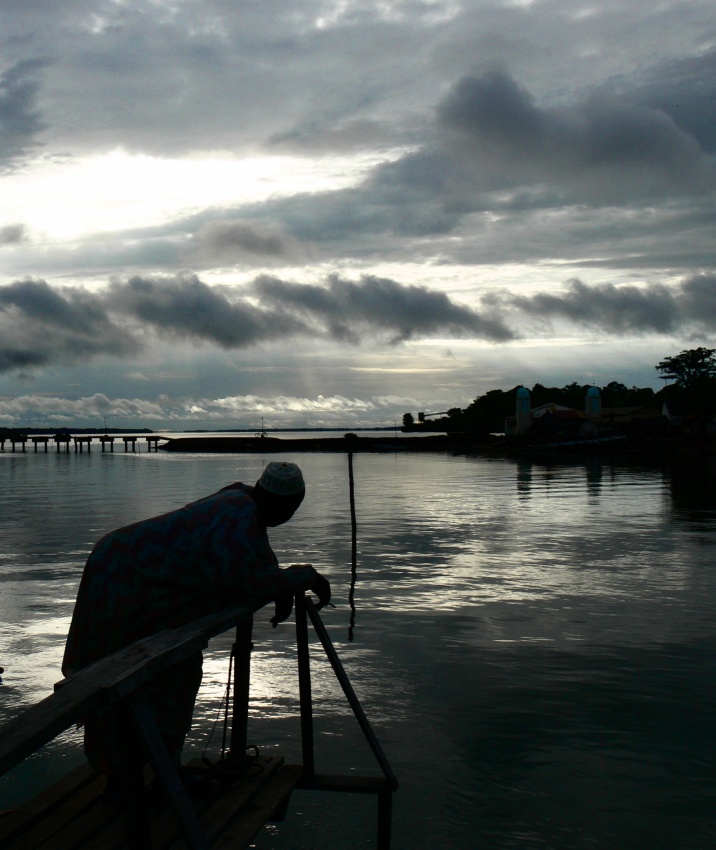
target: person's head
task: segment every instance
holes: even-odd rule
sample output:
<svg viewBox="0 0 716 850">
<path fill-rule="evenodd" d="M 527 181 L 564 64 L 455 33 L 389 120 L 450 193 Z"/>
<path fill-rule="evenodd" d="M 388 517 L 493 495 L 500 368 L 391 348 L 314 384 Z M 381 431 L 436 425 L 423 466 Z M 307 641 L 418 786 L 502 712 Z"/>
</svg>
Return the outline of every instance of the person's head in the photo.
<svg viewBox="0 0 716 850">
<path fill-rule="evenodd" d="M 271 462 L 265 468 L 254 489 L 254 497 L 261 517 L 266 526 L 273 527 L 284 523 L 290 519 L 301 504 L 305 495 L 305 486 L 301 470 L 296 464 L 287 462 Z"/>
</svg>

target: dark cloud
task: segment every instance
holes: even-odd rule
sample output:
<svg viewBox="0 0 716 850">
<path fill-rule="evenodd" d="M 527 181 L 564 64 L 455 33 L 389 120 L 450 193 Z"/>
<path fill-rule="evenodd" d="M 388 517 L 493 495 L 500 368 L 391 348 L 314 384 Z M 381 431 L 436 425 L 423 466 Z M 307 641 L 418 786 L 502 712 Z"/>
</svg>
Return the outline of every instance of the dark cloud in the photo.
<svg viewBox="0 0 716 850">
<path fill-rule="evenodd" d="M 699 274 L 682 282 L 680 286 L 680 299 L 684 315 L 692 320 L 712 329 L 716 329 L 716 274 Z"/>
<path fill-rule="evenodd" d="M 507 233 L 496 246 L 507 259 L 553 256 L 553 252 L 600 254 L 578 240 L 566 245 L 557 232 L 541 234 L 539 244 L 521 234 L 523 211 L 562 210 L 582 206 L 646 211 L 610 237 L 613 242 L 638 233 L 648 223 L 658 231 L 654 210 L 665 198 L 671 203 L 683 198 L 690 204 L 707 203 L 714 186 L 713 166 L 695 138 L 666 111 L 639 94 L 604 89 L 559 105 L 541 106 L 529 91 L 502 70 L 463 77 L 436 107 L 433 136 L 425 125 L 422 143 L 397 158 L 377 164 L 358 185 L 336 191 L 297 194 L 235 209 L 235 220 L 250 219 L 252 228 L 260 222 L 281 222 L 282 231 L 321 250 L 357 256 L 405 256 L 407 252 L 435 251 L 435 246 L 415 241 L 458 233 L 468 216 L 483 212 L 500 214 L 500 231 L 513 224 L 514 242 Z M 453 246 L 444 244 L 449 256 L 481 255 L 500 261 L 479 228 L 470 239 L 465 231 Z M 220 249 L 223 225 L 207 231 Z M 583 218 L 581 231 L 589 243 L 589 224 Z M 544 219 L 541 230 L 549 228 L 549 219 Z"/>
<path fill-rule="evenodd" d="M 58 290 L 54 290 L 44 280 L 27 280 L 0 287 L 0 312 L 14 307 L 24 319 L 33 321 L 46 326 L 54 326 L 86 336 L 96 336 L 105 329 L 108 319 L 98 300 L 82 290 L 73 289 L 61 294 Z"/>
<path fill-rule="evenodd" d="M 14 224 L 5 226 L 0 228 L 0 246 L 11 245 L 19 245 L 29 241 L 29 236 L 28 231 L 25 225 L 21 224 Z"/>
<path fill-rule="evenodd" d="M 542 143 L 544 137 L 550 132 L 548 116 L 536 108 L 530 95 L 504 72 L 496 71 L 479 76 L 465 77 L 456 84 L 450 94 L 438 107 L 438 120 L 447 128 L 465 133 L 472 141 L 501 148 L 507 144 L 512 150 L 525 152 Z"/>
<path fill-rule="evenodd" d="M 471 162 L 484 189 L 537 185 L 558 186 L 566 199 L 605 202 L 631 202 L 637 199 L 687 193 L 699 194 L 713 187 L 713 171 L 696 140 L 676 124 L 663 110 L 607 95 L 594 95 L 577 104 L 561 107 L 539 107 L 528 92 L 502 70 L 462 78 L 437 108 L 437 117 L 449 150 L 464 161 Z"/>
<path fill-rule="evenodd" d="M 230 350 L 293 337 L 330 339 L 355 344 L 368 340 L 386 340 L 392 344 L 436 335 L 506 341 L 514 336 L 499 320 L 454 303 L 448 296 L 423 287 L 402 285 L 385 278 L 365 277 L 359 283 L 331 276 L 325 286 L 297 284 L 266 276 L 260 277 L 249 290 L 205 285 L 196 275 L 186 273 L 177 276 L 149 277 L 134 276 L 125 282 L 116 281 L 103 293 L 93 294 L 77 289 L 53 289 L 44 281 L 22 281 L 0 288 L 0 371 L 56 363 L 72 363 L 103 354 L 125 357 L 137 353 L 143 341 L 158 333 L 171 339 L 210 343 Z"/>
<path fill-rule="evenodd" d="M 357 186 L 327 192 L 301 193 L 237 209 L 236 214 L 254 221 L 279 221 L 283 230 L 301 243 L 355 256 L 365 253 L 385 253 L 402 244 L 402 240 L 434 234 L 448 234 L 458 225 L 467 208 L 458 203 L 458 187 L 469 184 L 469 176 L 443 154 L 428 150 L 420 150 L 378 166 Z M 469 210 L 475 206 L 473 196 Z"/>
<path fill-rule="evenodd" d="M 326 324 L 331 338 L 356 342 L 366 333 L 385 332 L 392 343 L 433 336 L 440 336 L 487 339 L 494 341 L 506 341 L 513 338 L 513 333 L 499 320 L 481 315 L 467 307 L 456 304 L 446 295 L 420 286 L 406 286 L 389 279 L 365 275 L 359 283 L 343 279 L 336 275 L 331 275 L 326 286 L 294 284 L 265 276 L 256 280 L 256 290 L 263 302 L 269 302 L 284 310 L 293 311 L 313 322 L 319 321 Z"/>
<path fill-rule="evenodd" d="M 32 351 L 7 347 L 0 343 L 0 373 L 17 370 L 21 370 L 31 367 L 36 367 L 43 366 L 49 363 L 51 359 L 48 352 Z"/>
<path fill-rule="evenodd" d="M 78 288 L 66 289 L 53 289 L 43 280 L 26 280 L 0 287 L 0 372 L 39 366 L 53 363 L 74 364 L 98 355 L 125 356 L 139 348 L 139 341 L 133 338 L 110 318 L 100 298 Z"/>
<path fill-rule="evenodd" d="M 322 284 L 299 284 L 263 274 L 247 287 L 210 287 L 192 273 L 170 277 L 134 277 L 95 294 L 81 289 L 52 288 L 45 280 L 27 280 L 0 287 L 0 372 L 31 370 L 51 365 L 84 364 L 101 355 L 121 360 L 137 355 L 145 343 L 159 335 L 171 340 L 199 342 L 233 350 L 292 339 L 325 340 L 355 345 L 374 341 L 396 345 L 406 341 L 433 338 L 452 338 L 508 342 L 532 326 L 564 321 L 609 336 L 626 338 L 645 335 L 707 335 L 716 332 L 716 274 L 693 275 L 674 285 L 591 285 L 572 279 L 564 291 L 522 295 L 501 291 L 482 296 L 482 311 L 458 304 L 446 295 L 423 286 L 401 284 L 391 279 L 371 276 L 352 281 L 333 274 Z"/>
<path fill-rule="evenodd" d="M 382 339 L 393 345 L 410 340 L 438 337 L 506 341 L 518 338 L 517 330 L 532 322 L 560 320 L 615 336 L 716 331 L 716 276 L 695 275 L 675 285 L 652 284 L 645 286 L 607 284 L 591 286 L 573 279 L 562 292 L 524 296 L 500 291 L 482 297 L 483 312 L 456 303 L 443 293 L 420 286 L 406 286 L 388 278 L 366 275 L 357 282 L 331 274 L 324 285 L 295 283 L 264 274 L 247 290 L 208 286 L 192 274 L 173 277 L 155 278 L 134 277 L 125 283 L 114 283 L 107 302 L 119 316 L 130 316 L 146 333 L 157 331 L 171 337 L 212 343 L 228 349 L 246 348 L 262 342 L 287 339 L 291 337 L 320 338 L 353 344 Z"/>
<path fill-rule="evenodd" d="M 199 253 L 208 257 L 217 263 L 233 260 L 237 261 L 245 258 L 266 260 L 295 261 L 306 259 L 307 253 L 298 240 L 284 232 L 278 224 L 244 219 L 214 220 L 202 226 L 195 237 Z"/>
<path fill-rule="evenodd" d="M 366 277 L 358 283 L 331 276 L 325 286 L 292 283 L 270 276 L 259 276 L 250 291 L 251 300 L 232 288 L 209 287 L 192 274 L 174 277 L 154 278 L 134 277 L 125 284 L 114 283 L 110 299 L 114 308 L 166 334 L 211 342 L 227 348 L 242 348 L 262 342 L 294 336 L 321 337 L 357 344 L 365 339 L 385 337 L 393 344 L 411 339 L 437 335 L 480 338 L 503 341 L 512 338 L 512 333 L 498 321 L 456 304 L 445 295 L 423 287 L 402 285 L 389 279 Z"/>
<path fill-rule="evenodd" d="M 537 293 L 528 297 L 504 293 L 485 297 L 485 303 L 494 309 L 517 310 L 526 321 L 565 320 L 606 334 L 618 336 L 699 332 L 708 334 L 716 331 L 716 275 L 701 274 L 688 278 L 673 286 L 654 284 L 644 286 L 607 284 L 590 286 L 577 279 L 570 281 L 566 291 L 561 293 Z"/>
<path fill-rule="evenodd" d="M 39 89 L 39 72 L 49 63 L 39 60 L 24 60 L 16 63 L 0 76 L 0 167 L 10 167 L 30 150 L 38 145 L 38 135 L 45 127 L 36 103 Z"/>
<path fill-rule="evenodd" d="M 258 309 L 245 300 L 232 301 L 220 289 L 209 287 L 193 274 L 185 274 L 172 277 L 132 277 L 127 283 L 115 283 L 111 290 L 110 302 L 113 308 L 171 336 L 211 342 L 226 348 L 243 348 L 264 340 L 300 331 L 302 327 L 287 317 L 272 315 Z"/>
<path fill-rule="evenodd" d="M 645 74 L 642 80 L 634 84 L 630 95 L 643 103 L 668 115 L 684 131 L 691 135 L 706 152 L 713 154 L 716 150 L 716 48 L 698 55 L 681 57 L 659 63 Z"/>
<path fill-rule="evenodd" d="M 481 312 L 455 302 L 442 292 L 368 275 L 355 282 L 332 274 L 323 285 L 294 283 L 264 274 L 247 289 L 208 286 L 195 275 L 188 274 L 162 277 L 133 277 L 97 294 L 78 288 L 53 288 L 43 280 L 24 280 L 0 288 L 0 371 L 56 363 L 73 363 L 100 355 L 128 356 L 139 349 L 143 339 L 157 332 L 166 337 L 213 344 L 230 350 L 293 337 L 325 339 L 356 344 L 375 339 L 395 344 L 410 340 L 438 337 L 508 341 L 517 337 L 517 331 L 534 322 L 564 321 L 614 336 L 713 332 L 716 328 L 716 276 L 707 274 L 691 276 L 674 285 L 590 285 L 574 279 L 563 292 L 541 292 L 530 295 L 499 292 L 483 296 Z"/>
</svg>

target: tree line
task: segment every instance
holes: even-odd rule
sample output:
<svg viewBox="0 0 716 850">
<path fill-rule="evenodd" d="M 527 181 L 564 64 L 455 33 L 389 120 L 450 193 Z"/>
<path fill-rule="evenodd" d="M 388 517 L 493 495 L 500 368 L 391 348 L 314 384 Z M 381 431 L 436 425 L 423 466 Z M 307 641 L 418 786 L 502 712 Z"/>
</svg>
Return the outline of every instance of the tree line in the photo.
<svg viewBox="0 0 716 850">
<path fill-rule="evenodd" d="M 600 388 L 602 408 L 661 408 L 665 402 L 672 412 L 710 419 L 716 416 L 716 349 L 699 348 L 683 351 L 679 354 L 665 358 L 654 367 L 661 378 L 670 382 L 657 392 L 650 388 L 628 387 L 615 380 Z M 445 416 L 418 423 L 410 412 L 403 415 L 403 426 L 407 430 L 489 433 L 503 431 L 505 419 L 515 414 L 516 395 L 520 385 L 508 390 L 494 389 L 476 398 L 465 408 L 451 408 Z M 537 382 L 530 390 L 532 407 L 553 403 L 575 409 L 584 409 L 587 391 L 591 385 L 580 385 L 576 381 L 561 387 L 547 387 Z"/>
</svg>

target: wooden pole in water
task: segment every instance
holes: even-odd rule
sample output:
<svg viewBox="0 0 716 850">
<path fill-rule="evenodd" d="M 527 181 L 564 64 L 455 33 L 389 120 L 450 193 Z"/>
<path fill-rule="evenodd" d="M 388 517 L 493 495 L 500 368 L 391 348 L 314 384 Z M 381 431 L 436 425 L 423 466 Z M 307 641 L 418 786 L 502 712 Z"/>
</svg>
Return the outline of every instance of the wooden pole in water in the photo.
<svg viewBox="0 0 716 850">
<path fill-rule="evenodd" d="M 349 453 L 348 457 L 349 469 L 349 494 L 351 521 L 351 535 L 352 539 L 351 554 L 351 581 L 349 593 L 349 602 L 351 610 L 350 622 L 348 636 L 349 641 L 353 641 L 353 632 L 355 625 L 355 619 L 356 611 L 354 601 L 355 588 L 357 577 L 357 527 L 355 501 L 354 486 L 353 459 L 353 454 Z"/>
</svg>

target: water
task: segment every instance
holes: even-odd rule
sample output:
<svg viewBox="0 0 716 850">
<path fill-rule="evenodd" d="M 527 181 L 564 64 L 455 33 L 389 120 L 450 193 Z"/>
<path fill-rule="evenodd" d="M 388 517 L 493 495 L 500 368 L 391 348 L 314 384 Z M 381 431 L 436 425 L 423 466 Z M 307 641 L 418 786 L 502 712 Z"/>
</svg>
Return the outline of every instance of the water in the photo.
<svg viewBox="0 0 716 850">
<path fill-rule="evenodd" d="M 704 850 L 716 839 L 716 635 L 716 494 L 714 469 L 701 462 L 697 470 L 619 468 L 597 463 L 561 465 L 404 453 L 354 456 L 359 550 L 354 612 L 349 605 L 351 544 L 346 455 L 303 454 L 286 457 L 302 465 L 309 493 L 294 520 L 270 533 L 281 562 L 311 562 L 331 579 L 336 607 L 323 618 L 401 784 L 394 801 L 394 849 L 414 848 Z M 237 479 L 254 481 L 271 455 L 180 455 L 157 453 L 55 453 L 0 453 L 0 663 L 6 670 L 0 692 L 0 720 L 49 693 L 59 674 L 63 645 L 84 560 L 94 541 L 110 529 L 184 504 Z M 299 753 L 293 624 L 270 629 L 268 608 L 256 615 L 250 738 L 265 752 Z M 262 850 L 374 847 L 375 799 L 296 792 L 285 823 L 267 828 L 255 845 Z M 317 766 L 320 771 L 374 771 L 373 759 L 317 647 L 313 650 Z M 0 811 L 82 759 L 80 737 L 73 730 L 0 782 Z M 198 721 L 187 750 L 201 754 L 220 706 L 228 665 L 228 637 L 215 640 L 206 658 Z M 218 747 L 218 732 L 208 745 L 212 755 Z"/>
</svg>

